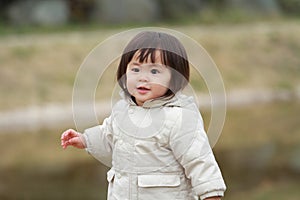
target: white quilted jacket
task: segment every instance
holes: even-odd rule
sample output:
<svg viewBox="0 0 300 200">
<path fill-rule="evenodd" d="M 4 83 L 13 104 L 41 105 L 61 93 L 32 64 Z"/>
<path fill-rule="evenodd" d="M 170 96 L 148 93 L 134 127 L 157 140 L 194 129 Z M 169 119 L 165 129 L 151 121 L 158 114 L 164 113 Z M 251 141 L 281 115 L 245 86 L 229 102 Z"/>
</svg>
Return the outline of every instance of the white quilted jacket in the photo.
<svg viewBox="0 0 300 200">
<path fill-rule="evenodd" d="M 105 119 L 102 125 L 90 128 L 85 130 L 84 134 L 87 144 L 87 151 L 96 158 L 106 165 L 111 167 L 107 174 L 107 179 L 109 183 L 108 194 L 108 200 L 152 200 L 156 199 L 163 200 L 190 200 L 203 199 L 213 196 L 222 196 L 226 188 L 219 168 L 209 144 L 208 139 L 204 130 L 202 118 L 192 97 L 180 94 L 170 99 L 164 99 L 148 101 L 142 107 L 127 99 L 122 99 L 114 106 L 111 116 Z"/>
</svg>

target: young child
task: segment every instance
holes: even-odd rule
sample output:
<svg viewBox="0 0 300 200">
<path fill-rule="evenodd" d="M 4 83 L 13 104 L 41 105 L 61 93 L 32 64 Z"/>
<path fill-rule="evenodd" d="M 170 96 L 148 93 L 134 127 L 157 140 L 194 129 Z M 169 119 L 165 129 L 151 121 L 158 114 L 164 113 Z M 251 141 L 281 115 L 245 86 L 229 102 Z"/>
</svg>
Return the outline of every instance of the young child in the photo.
<svg viewBox="0 0 300 200">
<path fill-rule="evenodd" d="M 189 82 L 189 64 L 185 49 L 177 38 L 168 34 L 159 32 L 144 31 L 136 35 L 128 44 L 124 50 L 117 70 L 117 79 L 122 91 L 122 99 L 116 103 L 112 110 L 112 114 L 104 120 L 103 124 L 86 130 L 82 134 L 70 129 L 64 132 L 61 137 L 61 144 L 64 149 L 69 145 L 82 149 L 86 148 L 89 153 L 104 163 L 110 163 L 111 167 L 107 174 L 108 185 L 108 200 L 151 200 L 155 199 L 170 200 L 194 200 L 198 199 L 215 200 L 220 200 L 226 188 L 221 173 L 210 146 L 203 126 L 203 122 L 197 106 L 192 97 L 185 96 L 181 92 Z"/>
</svg>

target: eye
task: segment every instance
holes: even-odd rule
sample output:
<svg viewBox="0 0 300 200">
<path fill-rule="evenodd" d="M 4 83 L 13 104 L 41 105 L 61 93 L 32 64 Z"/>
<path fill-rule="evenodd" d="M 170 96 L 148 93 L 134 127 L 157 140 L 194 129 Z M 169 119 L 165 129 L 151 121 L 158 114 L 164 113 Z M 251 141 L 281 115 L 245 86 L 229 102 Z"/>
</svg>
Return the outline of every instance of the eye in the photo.
<svg viewBox="0 0 300 200">
<path fill-rule="evenodd" d="M 155 69 L 151 69 L 151 73 L 154 74 L 158 74 L 159 72 L 159 70 Z"/>
<path fill-rule="evenodd" d="M 132 68 L 131 71 L 135 72 L 139 72 L 141 70 L 138 68 Z"/>
</svg>

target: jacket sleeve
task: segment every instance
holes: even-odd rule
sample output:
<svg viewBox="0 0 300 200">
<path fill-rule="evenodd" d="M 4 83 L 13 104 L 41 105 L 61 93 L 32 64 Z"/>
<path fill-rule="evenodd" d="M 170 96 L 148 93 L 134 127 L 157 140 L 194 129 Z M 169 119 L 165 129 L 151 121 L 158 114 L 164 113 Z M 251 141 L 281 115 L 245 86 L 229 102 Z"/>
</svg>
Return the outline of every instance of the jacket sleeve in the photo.
<svg viewBox="0 0 300 200">
<path fill-rule="evenodd" d="M 215 196 L 223 196 L 226 188 L 222 175 L 214 156 L 204 129 L 203 124 L 202 118 L 198 110 L 199 109 L 191 109 L 179 108 L 179 115 L 177 115 L 177 120 L 172 132 L 170 136 L 170 146 L 178 162 L 182 165 L 185 170 L 185 174 L 191 181 L 192 186 L 196 194 L 202 199 Z"/>
<path fill-rule="evenodd" d="M 97 126 L 87 129 L 84 131 L 84 135 L 86 142 L 87 147 L 86 149 L 89 154 L 90 154 L 105 165 L 109 167 L 111 167 L 112 163 L 112 141 L 113 138 L 111 124 L 111 117 L 109 117 L 104 120 L 102 125 Z"/>
</svg>

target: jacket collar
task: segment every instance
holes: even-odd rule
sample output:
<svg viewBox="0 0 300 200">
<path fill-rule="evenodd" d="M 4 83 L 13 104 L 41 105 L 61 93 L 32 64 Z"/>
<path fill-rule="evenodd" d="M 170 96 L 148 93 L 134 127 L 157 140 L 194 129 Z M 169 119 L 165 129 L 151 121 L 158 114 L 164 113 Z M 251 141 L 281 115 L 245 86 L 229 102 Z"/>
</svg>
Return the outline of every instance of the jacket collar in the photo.
<svg viewBox="0 0 300 200">
<path fill-rule="evenodd" d="M 180 92 L 178 92 L 172 97 L 165 97 L 161 98 L 153 99 L 147 101 L 141 106 L 139 107 L 146 108 L 165 107 L 182 107 L 186 105 L 194 102 L 193 97 L 184 95 Z M 122 91 L 121 90 L 120 95 L 129 105 L 133 106 L 137 106 L 137 105 L 132 98 L 124 94 L 126 93 Z"/>
</svg>

